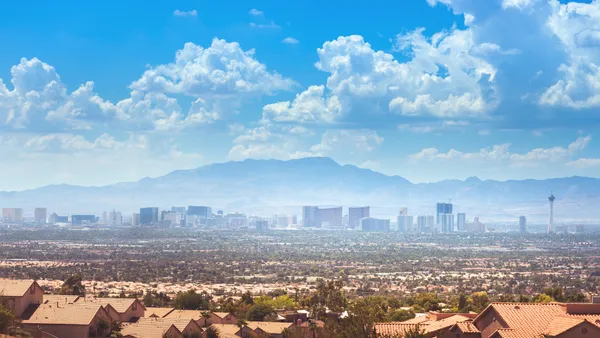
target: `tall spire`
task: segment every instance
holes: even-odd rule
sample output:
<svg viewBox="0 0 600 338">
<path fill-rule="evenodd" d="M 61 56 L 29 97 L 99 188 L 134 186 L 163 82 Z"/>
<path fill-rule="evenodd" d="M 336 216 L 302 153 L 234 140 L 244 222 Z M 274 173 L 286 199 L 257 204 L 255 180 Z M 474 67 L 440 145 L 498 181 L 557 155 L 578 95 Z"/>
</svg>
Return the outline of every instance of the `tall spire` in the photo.
<svg viewBox="0 0 600 338">
<path fill-rule="evenodd" d="M 553 207 L 555 199 L 555 197 L 552 192 L 548 198 L 550 210 L 548 228 L 547 232 L 550 233 L 554 232 L 553 217 Z"/>
</svg>

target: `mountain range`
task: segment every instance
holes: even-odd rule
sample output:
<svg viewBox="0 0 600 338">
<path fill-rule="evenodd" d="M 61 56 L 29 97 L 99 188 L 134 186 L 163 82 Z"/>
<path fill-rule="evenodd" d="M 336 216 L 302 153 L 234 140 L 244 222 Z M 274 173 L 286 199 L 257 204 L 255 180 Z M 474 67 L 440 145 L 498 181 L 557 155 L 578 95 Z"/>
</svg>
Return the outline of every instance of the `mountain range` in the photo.
<svg viewBox="0 0 600 338">
<path fill-rule="evenodd" d="M 511 180 L 507 181 L 483 180 L 473 177 L 463 180 L 447 180 L 434 183 L 413 183 L 399 176 L 391 176 L 350 165 L 341 165 L 329 158 L 304 158 L 290 161 L 268 160 L 250 160 L 212 164 L 189 170 L 179 170 L 160 177 L 142 179 L 136 182 L 129 182 L 97 187 L 76 186 L 63 184 L 16 192 L 0 192 L 0 207 L 21 207 L 27 210 L 42 206 L 60 214 L 79 213 L 99 213 L 105 210 L 121 210 L 125 215 L 146 206 L 157 206 L 162 209 L 174 206 L 207 205 L 230 212 L 244 212 L 266 216 L 278 213 L 301 214 L 300 205 L 340 205 L 347 206 L 370 205 L 374 216 L 391 217 L 396 215 L 399 207 L 406 206 L 412 214 L 435 214 L 435 202 L 446 202 L 450 200 L 456 205 L 456 211 L 467 213 L 469 217 L 479 216 L 492 220 L 513 220 L 520 215 L 526 215 L 529 219 L 542 221 L 547 218 L 548 206 L 547 198 L 552 190 L 557 199 L 555 203 L 556 217 L 571 220 L 600 220 L 600 178 L 573 177 L 538 180 Z"/>
</svg>

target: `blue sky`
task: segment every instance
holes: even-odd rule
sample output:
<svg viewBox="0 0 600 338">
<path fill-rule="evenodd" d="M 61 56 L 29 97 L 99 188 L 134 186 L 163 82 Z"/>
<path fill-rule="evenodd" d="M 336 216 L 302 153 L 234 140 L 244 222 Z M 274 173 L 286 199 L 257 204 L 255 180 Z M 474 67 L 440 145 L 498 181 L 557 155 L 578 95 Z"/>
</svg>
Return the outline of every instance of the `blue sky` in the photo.
<svg viewBox="0 0 600 338">
<path fill-rule="evenodd" d="M 58 183 L 97 185 L 132 180 L 217 162 L 255 158 L 291 159 L 309 156 L 329 156 L 343 164 L 352 164 L 421 182 L 473 176 L 500 180 L 580 175 L 600 177 L 600 151 L 598 129 L 600 118 L 600 1 L 573 2 L 550 0 L 415 0 L 407 1 L 287 1 L 171 1 L 37 2 L 35 7 L 18 2 L 0 3 L 0 155 L 3 159 L 0 175 L 11 178 L 0 183 L 1 190 L 17 190 Z"/>
</svg>

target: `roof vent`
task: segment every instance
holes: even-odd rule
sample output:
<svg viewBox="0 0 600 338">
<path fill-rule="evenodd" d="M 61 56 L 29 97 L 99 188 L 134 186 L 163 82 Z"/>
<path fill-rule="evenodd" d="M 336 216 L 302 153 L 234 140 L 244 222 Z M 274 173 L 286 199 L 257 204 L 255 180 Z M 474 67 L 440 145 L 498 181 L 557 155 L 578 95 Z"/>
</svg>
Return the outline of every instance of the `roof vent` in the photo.
<svg viewBox="0 0 600 338">
<path fill-rule="evenodd" d="M 514 308 L 515 310 L 519 310 L 520 308 L 519 304 L 518 306 L 517 304 Z"/>
</svg>

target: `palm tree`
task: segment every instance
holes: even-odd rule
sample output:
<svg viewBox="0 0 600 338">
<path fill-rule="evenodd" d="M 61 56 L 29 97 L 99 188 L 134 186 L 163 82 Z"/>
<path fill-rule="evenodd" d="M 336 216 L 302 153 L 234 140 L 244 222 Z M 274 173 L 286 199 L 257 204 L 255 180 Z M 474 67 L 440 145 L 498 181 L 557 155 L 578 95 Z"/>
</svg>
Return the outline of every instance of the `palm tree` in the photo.
<svg viewBox="0 0 600 338">
<path fill-rule="evenodd" d="M 211 326 L 207 328 L 205 332 L 206 336 L 206 338 L 219 338 L 219 333 L 218 329 L 212 326 Z"/>
<path fill-rule="evenodd" d="M 239 318 L 241 319 L 238 319 L 236 324 L 240 330 L 240 331 L 247 325 L 247 321 L 243 319 Z M 242 330 L 241 335 L 243 338 L 244 336 L 244 334 Z"/>
<path fill-rule="evenodd" d="M 204 320 L 204 325 L 205 327 L 209 325 L 208 324 L 207 321 L 211 318 L 211 314 L 209 312 L 205 311 L 204 310 L 201 314 L 201 315 Z"/>
</svg>

